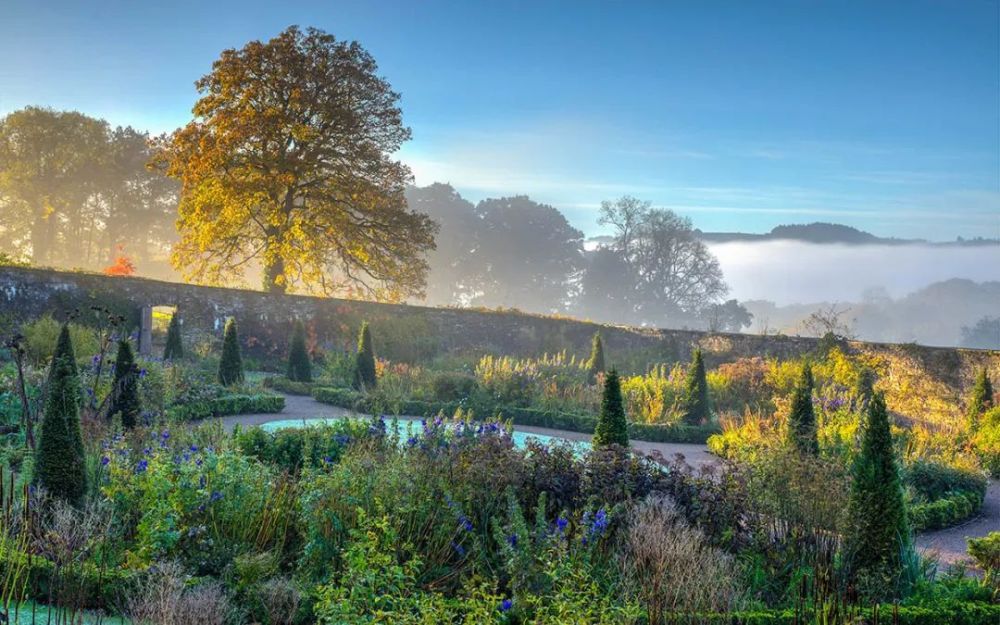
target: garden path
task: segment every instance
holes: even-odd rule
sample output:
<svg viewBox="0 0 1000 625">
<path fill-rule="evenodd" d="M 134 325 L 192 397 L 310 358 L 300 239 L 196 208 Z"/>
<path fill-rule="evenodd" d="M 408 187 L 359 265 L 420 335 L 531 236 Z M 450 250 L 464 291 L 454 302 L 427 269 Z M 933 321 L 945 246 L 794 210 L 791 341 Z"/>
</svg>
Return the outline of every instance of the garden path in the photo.
<svg viewBox="0 0 1000 625">
<path fill-rule="evenodd" d="M 968 560 L 966 538 L 971 537 L 975 538 L 985 536 L 991 532 L 1000 531 L 1000 481 L 990 480 L 983 506 L 978 516 L 960 525 L 922 534 L 916 536 L 916 546 L 923 552 L 936 553 L 942 564 L 949 564 Z"/>
<path fill-rule="evenodd" d="M 324 418 L 336 418 L 355 415 L 350 410 L 321 403 L 308 396 L 286 395 L 285 409 L 281 413 L 261 414 L 250 414 L 222 417 L 221 422 L 226 429 L 230 430 L 237 424 L 244 426 L 259 425 L 273 421 Z M 683 455 L 686 461 L 694 467 L 704 466 L 716 462 L 717 458 L 709 453 L 706 446 L 694 444 L 656 443 L 641 441 L 632 441 L 632 447 L 646 453 L 658 452 L 670 461 L 677 454 Z M 590 441 L 591 435 L 583 433 L 528 426 L 515 426 L 516 430 L 528 433 L 540 434 L 575 441 Z"/>
</svg>

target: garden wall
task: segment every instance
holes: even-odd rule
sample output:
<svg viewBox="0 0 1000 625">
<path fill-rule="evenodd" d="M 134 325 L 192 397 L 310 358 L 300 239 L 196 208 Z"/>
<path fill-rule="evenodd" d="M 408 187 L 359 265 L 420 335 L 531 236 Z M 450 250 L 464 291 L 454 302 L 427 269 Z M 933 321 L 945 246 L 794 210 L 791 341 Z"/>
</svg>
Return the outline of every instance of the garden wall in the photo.
<svg viewBox="0 0 1000 625">
<path fill-rule="evenodd" d="M 142 306 L 177 306 L 186 336 L 220 334 L 227 315 L 237 317 L 246 352 L 254 358 L 284 355 L 293 319 L 302 319 L 307 324 L 311 342 L 329 348 L 351 349 L 360 319 L 371 321 L 379 350 L 394 359 L 411 360 L 454 352 L 490 352 L 513 355 L 533 355 L 565 349 L 584 356 L 594 331 L 601 330 L 609 354 L 627 354 L 648 362 L 686 360 L 694 346 L 702 346 L 710 366 L 745 356 L 793 357 L 814 350 L 818 339 L 777 335 L 716 334 L 694 331 L 633 328 L 601 325 L 572 319 L 523 314 L 515 311 L 491 311 L 399 305 L 295 295 L 276 295 L 248 290 L 199 286 L 138 278 L 6 266 L 0 268 L 0 314 L 24 319 L 46 314 L 64 317 L 72 311 L 98 304 L 126 314 L 137 327 Z M 851 345 L 859 351 L 892 355 L 895 359 L 904 358 L 956 392 L 967 385 L 978 367 L 987 366 L 1000 377 L 1000 352 L 858 342 Z"/>
</svg>

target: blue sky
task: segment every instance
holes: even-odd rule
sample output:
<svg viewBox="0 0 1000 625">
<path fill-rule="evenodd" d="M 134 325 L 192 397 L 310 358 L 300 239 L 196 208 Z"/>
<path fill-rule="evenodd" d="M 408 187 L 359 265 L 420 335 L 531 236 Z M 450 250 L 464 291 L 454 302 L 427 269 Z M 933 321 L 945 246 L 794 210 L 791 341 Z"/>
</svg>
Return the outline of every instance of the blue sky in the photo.
<svg viewBox="0 0 1000 625">
<path fill-rule="evenodd" d="M 420 184 L 446 180 L 471 199 L 523 192 L 563 209 L 574 225 L 593 235 L 599 201 L 629 193 L 690 216 L 698 228 L 716 231 L 765 231 L 780 223 L 834 220 L 884 235 L 941 239 L 1000 235 L 1000 10 L 997 0 L 866 2 L 585 2 L 358 1 L 354 2 L 60 2 L 0 0 L 0 115 L 30 104 L 69 108 L 158 132 L 186 123 L 196 95 L 193 84 L 224 48 L 272 36 L 290 24 L 319 27 L 343 39 L 358 39 L 378 60 L 382 72 L 402 95 L 404 117 L 415 137 L 401 152 Z"/>
</svg>

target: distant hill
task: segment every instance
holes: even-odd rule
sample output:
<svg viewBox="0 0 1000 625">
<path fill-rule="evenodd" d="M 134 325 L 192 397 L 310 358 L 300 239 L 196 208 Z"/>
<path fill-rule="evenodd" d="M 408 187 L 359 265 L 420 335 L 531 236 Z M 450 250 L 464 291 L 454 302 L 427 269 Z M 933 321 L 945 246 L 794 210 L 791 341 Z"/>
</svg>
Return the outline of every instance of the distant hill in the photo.
<svg viewBox="0 0 1000 625">
<path fill-rule="evenodd" d="M 921 239 L 905 239 L 880 237 L 847 225 L 820 222 L 805 224 L 778 225 L 766 234 L 730 232 L 704 232 L 696 229 L 697 235 L 704 241 L 715 243 L 743 241 L 749 242 L 787 240 L 821 244 L 872 245 L 910 245 L 915 244 L 943 246 L 999 245 L 1000 240 L 983 238 L 967 239 L 959 238 L 952 242 L 931 242 Z"/>
</svg>

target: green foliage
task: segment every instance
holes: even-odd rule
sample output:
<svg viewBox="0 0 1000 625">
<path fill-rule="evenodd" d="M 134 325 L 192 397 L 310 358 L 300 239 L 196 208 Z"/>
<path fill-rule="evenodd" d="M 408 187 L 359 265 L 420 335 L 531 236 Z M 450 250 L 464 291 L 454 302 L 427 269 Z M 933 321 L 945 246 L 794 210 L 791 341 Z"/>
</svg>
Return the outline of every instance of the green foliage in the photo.
<svg viewBox="0 0 1000 625">
<path fill-rule="evenodd" d="M 910 504 L 907 512 L 914 532 L 938 529 L 957 524 L 979 512 L 984 500 L 988 483 L 981 473 L 967 469 L 963 469 L 925 460 L 919 460 L 906 467 L 903 473 L 903 482 L 910 494 Z"/>
<path fill-rule="evenodd" d="M 172 315 L 167 331 L 166 342 L 163 357 L 164 360 L 180 360 L 184 355 L 179 315 L 176 313 Z"/>
<path fill-rule="evenodd" d="M 967 412 L 968 427 L 970 432 L 974 434 L 979 428 L 981 419 L 985 412 L 993 407 L 993 391 L 992 384 L 985 367 L 977 375 L 968 403 Z"/>
<path fill-rule="evenodd" d="M 300 382 L 290 380 L 286 377 L 276 376 L 270 376 L 264 379 L 263 384 L 264 388 L 272 389 L 285 394 L 308 396 L 312 394 L 314 383 Z"/>
<path fill-rule="evenodd" d="M 858 575 L 883 576 L 891 586 L 898 580 L 903 559 L 912 548 L 910 540 L 911 534 L 907 518 L 903 491 L 895 454 L 885 402 L 881 393 L 875 393 L 870 400 L 866 411 L 861 453 L 855 462 L 850 502 L 849 559 L 851 571 Z"/>
<path fill-rule="evenodd" d="M 1000 407 L 992 409 L 986 413 L 972 441 L 972 450 L 978 458 L 981 465 L 994 479 L 1000 479 Z"/>
<path fill-rule="evenodd" d="M 354 389 L 365 391 L 375 389 L 377 382 L 374 351 L 371 334 L 367 320 L 362 325 L 360 330 L 354 370 Z"/>
<path fill-rule="evenodd" d="M 48 363 L 55 350 L 63 325 L 68 325 L 75 355 L 81 358 L 89 358 L 98 352 L 98 340 L 95 333 L 91 328 L 72 322 L 65 324 L 61 324 L 50 316 L 44 316 L 22 325 L 21 331 L 25 338 L 25 345 L 29 362 L 35 365 L 42 365 Z"/>
<path fill-rule="evenodd" d="M 228 386 L 241 383 L 244 379 L 243 367 L 236 322 L 235 318 L 229 318 L 226 323 L 224 333 L 222 351 L 218 372 L 218 380 L 221 385 Z"/>
<path fill-rule="evenodd" d="M 594 433 L 593 442 L 595 447 L 611 445 L 629 446 L 628 427 L 622 399 L 620 383 L 617 372 L 613 368 L 605 378 L 601 409 L 597 421 Z"/>
<path fill-rule="evenodd" d="M 121 340 L 118 346 L 111 392 L 112 394 L 108 412 L 109 417 L 119 417 L 123 427 L 128 430 L 136 426 L 140 412 L 139 385 L 139 369 L 135 362 L 132 350 L 128 340 Z"/>
<path fill-rule="evenodd" d="M 235 444 L 242 453 L 292 473 L 296 473 L 307 468 L 319 468 L 339 461 L 348 443 L 367 430 L 368 424 L 358 420 L 344 420 L 331 425 L 312 426 L 305 428 L 287 428 L 269 432 L 257 427 L 235 431 L 234 436 Z"/>
<path fill-rule="evenodd" d="M 694 426 L 702 425 L 711 421 L 711 410 L 709 399 L 708 386 L 702 351 L 695 348 L 692 358 L 692 362 L 687 375 L 687 384 L 683 402 L 682 419 L 686 424 Z"/>
<path fill-rule="evenodd" d="M 985 537 L 968 540 L 968 551 L 978 566 L 984 573 L 985 583 L 993 588 L 996 596 L 1000 599 L 1000 531 L 994 531 Z"/>
<path fill-rule="evenodd" d="M 816 419 L 814 411 L 812 394 L 814 383 L 811 365 L 807 362 L 803 367 L 800 377 L 796 385 L 792 401 L 791 410 L 789 415 L 787 436 L 790 445 L 801 452 L 815 455 L 819 454 L 819 448 Z"/>
<path fill-rule="evenodd" d="M 603 341 L 599 331 L 593 335 L 590 355 L 586 363 L 586 367 L 589 379 L 591 383 L 595 382 L 598 375 L 604 372 L 606 368 Z"/>
<path fill-rule="evenodd" d="M 265 394 L 248 395 L 244 394 L 226 394 L 218 397 L 198 399 L 171 406 L 166 411 L 166 416 L 172 421 L 194 421 L 214 417 L 243 414 L 269 414 L 281 412 L 284 408 L 285 398 L 279 395 Z"/>
<path fill-rule="evenodd" d="M 299 321 L 295 321 L 290 347 L 287 374 L 287 378 L 292 381 L 299 382 L 308 383 L 312 381 L 312 363 L 307 349 L 304 325 Z"/>
<path fill-rule="evenodd" d="M 38 444 L 35 454 L 33 481 L 47 490 L 52 496 L 77 504 L 81 502 L 87 490 L 87 479 L 84 450 L 79 418 L 81 391 L 72 343 L 68 326 L 64 325 L 59 335 L 48 376 L 44 413 L 41 423 Z"/>
</svg>

